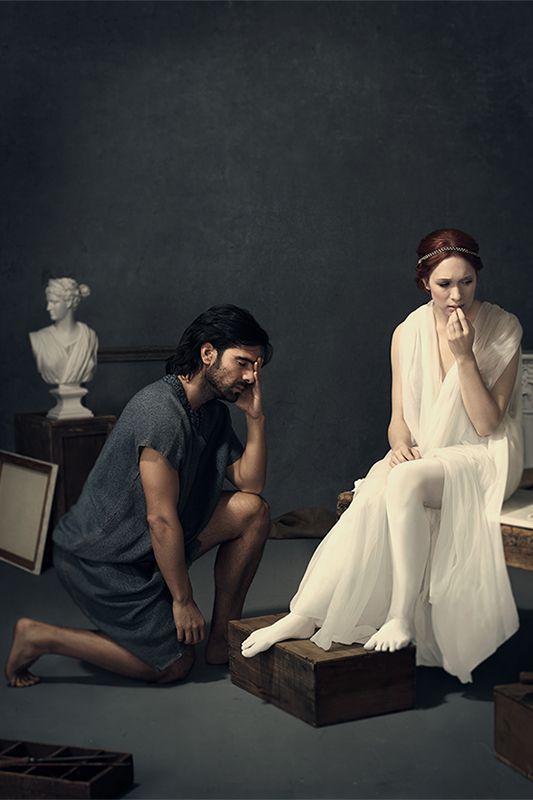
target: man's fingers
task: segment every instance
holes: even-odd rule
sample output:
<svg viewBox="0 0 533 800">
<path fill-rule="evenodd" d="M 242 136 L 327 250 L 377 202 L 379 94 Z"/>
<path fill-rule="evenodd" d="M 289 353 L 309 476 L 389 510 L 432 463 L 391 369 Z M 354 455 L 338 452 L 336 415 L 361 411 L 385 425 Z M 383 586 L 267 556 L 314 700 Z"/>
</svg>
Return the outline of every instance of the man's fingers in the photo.
<svg viewBox="0 0 533 800">
<path fill-rule="evenodd" d="M 194 644 L 198 644 L 200 642 L 204 639 L 204 627 L 202 624 L 201 626 L 197 626 L 193 628 L 193 640 Z"/>
<path fill-rule="evenodd" d="M 184 640 L 185 634 L 184 630 L 182 626 L 176 626 L 177 636 L 178 641 L 182 642 Z"/>
</svg>

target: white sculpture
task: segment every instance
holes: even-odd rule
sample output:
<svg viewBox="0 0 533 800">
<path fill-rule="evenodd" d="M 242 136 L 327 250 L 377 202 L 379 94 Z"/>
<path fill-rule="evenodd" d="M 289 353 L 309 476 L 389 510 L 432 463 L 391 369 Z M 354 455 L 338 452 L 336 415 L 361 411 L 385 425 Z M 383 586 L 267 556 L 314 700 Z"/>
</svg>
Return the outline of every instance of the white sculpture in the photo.
<svg viewBox="0 0 533 800">
<path fill-rule="evenodd" d="M 80 385 L 92 379 L 96 368 L 98 340 L 94 331 L 85 324 L 74 319 L 74 312 L 82 297 L 87 297 L 91 292 L 86 284 L 79 284 L 72 278 L 49 279 L 46 291 L 47 309 L 54 324 L 28 334 L 39 373 L 46 383 L 58 385 L 49 391 L 57 398 L 56 404 L 46 415 L 53 419 L 64 419 L 92 417 L 93 413 L 80 403 L 88 390 Z"/>
</svg>

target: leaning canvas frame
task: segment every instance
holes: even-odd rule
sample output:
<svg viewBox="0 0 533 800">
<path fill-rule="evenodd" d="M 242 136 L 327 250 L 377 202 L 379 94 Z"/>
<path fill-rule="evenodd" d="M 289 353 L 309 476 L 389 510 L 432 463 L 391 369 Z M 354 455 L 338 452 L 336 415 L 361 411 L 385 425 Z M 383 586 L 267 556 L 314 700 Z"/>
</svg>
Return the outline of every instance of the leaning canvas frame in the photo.
<svg viewBox="0 0 533 800">
<path fill-rule="evenodd" d="M 40 574 L 58 469 L 58 465 L 0 450 L 0 559 L 35 574 Z"/>
</svg>

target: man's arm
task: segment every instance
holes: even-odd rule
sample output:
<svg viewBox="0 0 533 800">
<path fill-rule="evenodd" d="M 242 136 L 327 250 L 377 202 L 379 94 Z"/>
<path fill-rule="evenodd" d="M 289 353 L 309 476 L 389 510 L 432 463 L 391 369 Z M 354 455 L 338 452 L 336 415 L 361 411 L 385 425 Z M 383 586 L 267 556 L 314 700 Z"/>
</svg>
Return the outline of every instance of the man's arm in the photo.
<svg viewBox="0 0 533 800">
<path fill-rule="evenodd" d="M 178 640 L 188 644 L 195 644 L 205 637 L 205 622 L 193 599 L 193 594 L 186 563 L 183 530 L 178 517 L 177 506 L 179 495 L 179 476 L 166 459 L 155 450 L 146 447 L 142 450 L 139 463 L 141 480 L 146 501 L 147 519 L 150 530 L 155 558 L 173 599 L 173 614 L 176 627 Z"/>
<path fill-rule="evenodd" d="M 247 438 L 245 450 L 239 459 L 227 467 L 226 473 L 227 477 L 239 490 L 252 493 L 259 494 L 263 491 L 266 479 L 267 455 L 265 428 L 265 418 L 263 412 L 260 378 L 261 358 L 254 365 L 254 383 L 245 390 L 235 404 L 239 408 L 245 413 L 247 424 Z"/>
</svg>

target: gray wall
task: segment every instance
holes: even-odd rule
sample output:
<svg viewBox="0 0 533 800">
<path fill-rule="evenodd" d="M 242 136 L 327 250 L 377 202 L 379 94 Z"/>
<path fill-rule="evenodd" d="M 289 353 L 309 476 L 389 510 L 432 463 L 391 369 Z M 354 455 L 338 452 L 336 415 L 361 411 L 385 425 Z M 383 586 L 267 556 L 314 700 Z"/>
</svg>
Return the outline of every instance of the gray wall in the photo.
<svg viewBox="0 0 533 800">
<path fill-rule="evenodd" d="M 70 275 L 91 285 L 93 295 L 80 306 L 78 317 L 96 329 L 102 346 L 173 345 L 187 323 L 210 304 L 231 301 L 249 308 L 270 333 L 277 352 L 264 374 L 271 456 L 268 496 L 276 512 L 303 505 L 333 504 L 336 494 L 385 452 L 389 402 L 388 352 L 391 329 L 424 298 L 413 284 L 415 247 L 422 235 L 440 226 L 459 226 L 479 238 L 485 263 L 480 295 L 516 313 L 524 325 L 524 347 L 533 349 L 531 274 L 531 178 L 533 163 L 533 4 L 491 2 L 135 3 L 0 3 L 2 169 L 0 260 L 3 277 L 3 323 L 8 344 L 2 355 L 3 393 L 0 446 L 13 448 L 13 413 L 46 409 L 52 403 L 34 368 L 26 333 L 48 324 L 42 287 L 48 276 Z M 131 395 L 160 374 L 163 364 L 101 364 L 90 387 L 89 404 L 96 413 L 118 413 Z"/>
</svg>

